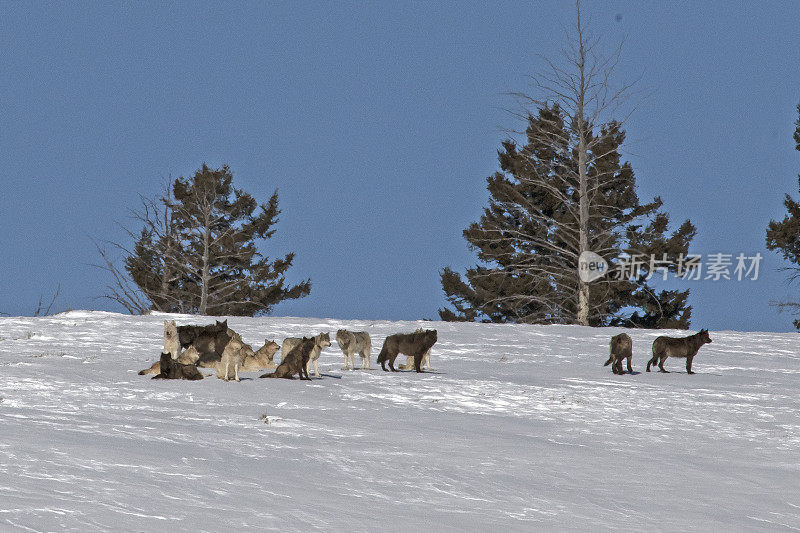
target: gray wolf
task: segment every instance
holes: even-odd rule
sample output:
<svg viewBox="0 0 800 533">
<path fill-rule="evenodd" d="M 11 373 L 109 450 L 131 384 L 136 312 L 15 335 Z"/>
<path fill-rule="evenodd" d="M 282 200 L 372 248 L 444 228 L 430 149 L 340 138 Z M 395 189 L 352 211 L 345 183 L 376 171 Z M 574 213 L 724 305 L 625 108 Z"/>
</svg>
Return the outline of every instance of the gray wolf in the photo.
<svg viewBox="0 0 800 533">
<path fill-rule="evenodd" d="M 627 369 L 629 373 L 633 373 L 631 364 L 632 356 L 632 340 L 627 334 L 622 333 L 611 338 L 610 345 L 610 354 L 609 359 L 604 363 L 604 367 L 612 363 L 612 372 L 615 374 L 623 374 L 622 363 L 622 359 L 627 359 Z"/>
<path fill-rule="evenodd" d="M 310 354 L 307 364 L 306 375 L 307 375 L 311 368 L 312 363 L 314 368 L 315 377 L 320 377 L 318 369 L 318 360 L 323 348 L 331 346 L 331 343 L 329 333 L 321 333 L 313 337 L 315 344 L 314 348 Z M 283 354 L 287 354 L 303 340 L 299 338 L 286 338 L 283 342 L 281 350 Z"/>
<path fill-rule="evenodd" d="M 388 362 L 390 370 L 394 372 L 398 371 L 394 367 L 394 361 L 400 353 L 414 357 L 414 364 L 416 372 L 421 372 L 421 362 L 424 354 L 434 345 L 437 340 L 437 330 L 426 330 L 421 332 L 416 332 L 409 334 L 396 334 L 388 336 L 385 340 L 377 361 L 381 366 L 384 371 L 386 371 L 385 364 Z"/>
<path fill-rule="evenodd" d="M 368 370 L 370 367 L 371 341 L 368 332 L 351 332 L 345 329 L 341 329 L 337 331 L 336 338 L 337 343 L 344 354 L 345 360 L 343 370 L 349 369 L 354 370 L 354 354 L 359 353 L 361 360 L 361 370 Z"/>
<path fill-rule="evenodd" d="M 301 380 L 304 379 L 309 380 L 307 364 L 308 364 L 311 352 L 316 348 L 316 343 L 314 338 L 307 338 L 303 337 L 289 352 L 284 354 L 281 362 L 276 369 L 274 373 L 264 374 L 259 377 L 264 378 L 277 378 L 294 379 L 294 375 L 298 374 Z M 302 376 L 305 372 L 305 378 Z"/>
<path fill-rule="evenodd" d="M 665 361 L 668 357 L 686 358 L 686 369 L 688 374 L 695 374 L 691 369 L 693 357 L 697 354 L 700 347 L 704 344 L 713 342 L 710 338 L 708 330 L 701 329 L 697 334 L 682 338 L 676 338 L 665 336 L 661 336 L 657 337 L 652 346 L 653 357 L 648 361 L 646 369 L 649 373 L 651 365 L 657 364 L 661 372 L 667 373 L 663 366 Z"/>
</svg>

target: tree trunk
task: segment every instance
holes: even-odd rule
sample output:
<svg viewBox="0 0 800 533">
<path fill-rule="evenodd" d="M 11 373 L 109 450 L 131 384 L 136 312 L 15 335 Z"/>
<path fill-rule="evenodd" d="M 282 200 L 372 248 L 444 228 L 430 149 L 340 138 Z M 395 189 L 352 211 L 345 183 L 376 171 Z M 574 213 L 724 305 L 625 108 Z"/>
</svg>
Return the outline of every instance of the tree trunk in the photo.
<svg viewBox="0 0 800 533">
<path fill-rule="evenodd" d="M 208 296 L 209 289 L 208 286 L 210 275 L 210 269 L 209 265 L 210 257 L 210 228 L 207 222 L 203 237 L 203 255 L 202 262 L 201 285 L 201 293 L 200 304 L 197 312 L 201 315 L 207 314 Z"/>
<path fill-rule="evenodd" d="M 578 134 L 579 213 L 579 254 L 588 251 L 589 204 L 587 176 L 587 127 L 584 114 L 584 101 L 586 92 L 585 67 L 585 51 L 582 36 L 582 32 L 580 20 L 580 7 L 578 3 L 578 27 L 579 49 L 578 65 L 580 77 L 580 84 L 577 96 L 577 114 L 576 118 Z M 578 277 L 578 303 L 577 322 L 581 325 L 589 325 L 588 319 L 590 302 L 588 284 Z"/>
</svg>

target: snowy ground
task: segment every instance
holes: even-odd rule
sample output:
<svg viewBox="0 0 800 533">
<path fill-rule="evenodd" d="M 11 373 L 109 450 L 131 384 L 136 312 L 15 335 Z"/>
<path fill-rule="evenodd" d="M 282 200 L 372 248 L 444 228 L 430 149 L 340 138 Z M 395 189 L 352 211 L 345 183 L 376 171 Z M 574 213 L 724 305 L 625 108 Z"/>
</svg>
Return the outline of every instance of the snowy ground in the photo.
<svg viewBox="0 0 800 533">
<path fill-rule="evenodd" d="M 231 318 L 228 323 L 256 348 L 268 339 L 337 330 L 341 327 L 369 331 L 373 338 L 372 371 L 341 371 L 343 358 L 335 342 L 323 352 L 320 367 L 324 377 L 311 382 L 253 379 L 227 383 L 212 377 L 198 382 L 153 380 L 136 372 L 159 358 L 163 316 L 134 317 L 98 312 L 72 312 L 48 318 L 0 318 L 0 528 L 34 531 L 159 530 L 219 531 L 246 528 L 291 531 L 443 531 L 618 530 L 773 531 L 800 530 L 800 337 L 796 334 L 711 332 L 713 344 L 704 346 L 694 361 L 695 376 L 687 376 L 681 360 L 667 360 L 671 374 L 643 372 L 655 331 L 633 330 L 635 375 L 615 376 L 604 366 L 613 329 L 409 322 L 377 322 L 295 318 Z M 431 359 L 436 373 L 383 373 L 374 361 L 386 334 L 411 331 L 420 326 L 437 328 L 440 334 Z M 178 324 L 207 323 L 213 320 L 177 316 Z"/>
</svg>

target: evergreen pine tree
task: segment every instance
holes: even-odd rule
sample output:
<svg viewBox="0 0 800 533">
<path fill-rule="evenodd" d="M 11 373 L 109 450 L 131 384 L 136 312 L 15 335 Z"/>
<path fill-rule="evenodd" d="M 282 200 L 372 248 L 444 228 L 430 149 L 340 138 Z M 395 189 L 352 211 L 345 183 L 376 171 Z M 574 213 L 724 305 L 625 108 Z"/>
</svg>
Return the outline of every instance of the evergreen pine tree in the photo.
<svg viewBox="0 0 800 533">
<path fill-rule="evenodd" d="M 797 266 L 789 267 L 793 272 L 790 279 L 795 280 L 800 277 L 800 203 L 797 202 L 787 193 L 783 202 L 788 214 L 780 222 L 770 221 L 766 232 L 766 246 L 770 250 L 779 252 L 784 259 Z M 800 151 L 800 105 L 797 105 L 798 117 L 796 124 L 796 128 L 793 136 L 796 144 L 796 150 Z M 777 305 L 781 308 L 788 308 L 796 312 L 800 311 L 800 302 L 782 302 Z M 794 326 L 800 330 L 800 320 L 793 320 Z M 797 181 L 800 187 L 800 174 Z"/>
<path fill-rule="evenodd" d="M 488 178 L 489 204 L 480 220 L 464 231 L 464 236 L 482 264 L 468 269 L 464 279 L 450 268 L 445 268 L 441 275 L 443 289 L 453 309 L 440 309 L 442 320 L 481 320 L 495 322 L 578 323 L 579 282 L 576 265 L 580 254 L 578 201 L 579 191 L 568 177 L 576 175 L 575 139 L 564 112 L 557 104 L 541 106 L 537 115 L 529 115 L 525 144 L 520 146 L 512 140 L 504 141 L 498 154 L 501 171 Z M 667 268 L 675 272 L 675 259 L 688 254 L 688 246 L 695 233 L 693 225 L 687 220 L 672 234 L 668 233 L 669 216 L 663 211 L 660 197 L 642 205 L 636 193 L 634 173 L 629 163 L 621 162 L 619 148 L 626 136 L 617 122 L 611 122 L 598 128 L 591 128 L 586 140 L 592 148 L 587 166 L 588 189 L 590 196 L 588 215 L 588 249 L 611 260 L 621 252 L 662 259 L 666 255 L 671 261 Z M 605 278 L 589 284 L 589 325 L 620 325 L 657 328 L 687 328 L 692 308 L 686 305 L 688 290 L 655 290 L 651 285 L 646 267 L 628 279 Z"/>
<path fill-rule="evenodd" d="M 252 196 L 233 187 L 233 176 L 229 168 L 211 169 L 204 164 L 190 179 L 178 178 L 172 184 L 171 193 L 162 198 L 163 209 L 152 216 L 142 217 L 145 226 L 124 262 L 126 272 L 155 309 L 163 311 L 219 315 L 237 315 L 250 316 L 268 313 L 274 305 L 283 300 L 300 298 L 309 295 L 311 284 L 307 279 L 295 286 L 286 286 L 284 275 L 293 262 L 294 253 L 272 260 L 258 252 L 257 242 L 271 238 L 279 214 L 277 190 L 266 204 L 259 205 Z"/>
</svg>

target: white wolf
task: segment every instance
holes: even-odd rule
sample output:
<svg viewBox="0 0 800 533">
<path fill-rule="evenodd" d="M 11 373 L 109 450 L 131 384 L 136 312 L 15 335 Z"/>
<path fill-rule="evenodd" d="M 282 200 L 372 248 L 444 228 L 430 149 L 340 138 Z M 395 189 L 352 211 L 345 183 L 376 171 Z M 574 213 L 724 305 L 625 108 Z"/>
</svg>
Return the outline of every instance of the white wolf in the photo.
<svg viewBox="0 0 800 533">
<path fill-rule="evenodd" d="M 423 356 L 420 367 L 425 368 L 430 371 L 433 371 L 430 362 L 431 349 L 428 349 Z M 406 370 L 409 369 L 414 369 L 414 356 L 407 356 L 406 364 L 400 365 L 397 368 Z M 419 328 L 413 333 L 423 333 L 425 329 Z"/>
<path fill-rule="evenodd" d="M 172 359 L 174 360 L 178 359 L 180 352 L 180 344 L 177 326 L 175 320 L 171 321 L 164 321 L 164 348 L 162 353 L 170 353 Z"/>
<path fill-rule="evenodd" d="M 344 354 L 345 360 L 343 370 L 349 369 L 354 370 L 354 354 L 358 352 L 362 360 L 361 369 L 366 370 L 370 369 L 371 340 L 368 332 L 351 332 L 345 329 L 341 329 L 337 331 L 336 338 L 337 343 Z"/>
<path fill-rule="evenodd" d="M 311 368 L 313 363 L 315 377 L 320 377 L 318 369 L 318 360 L 323 348 L 331 346 L 331 343 L 329 333 L 321 333 L 313 337 L 315 345 L 310 354 L 306 369 L 307 375 Z M 286 356 L 293 348 L 301 343 L 303 339 L 301 338 L 285 338 L 281 348 L 282 358 Z"/>
</svg>

